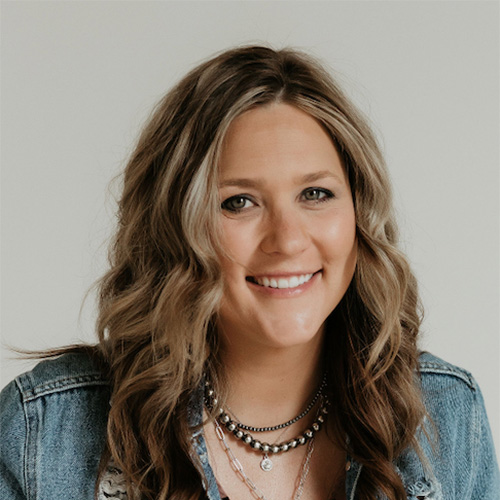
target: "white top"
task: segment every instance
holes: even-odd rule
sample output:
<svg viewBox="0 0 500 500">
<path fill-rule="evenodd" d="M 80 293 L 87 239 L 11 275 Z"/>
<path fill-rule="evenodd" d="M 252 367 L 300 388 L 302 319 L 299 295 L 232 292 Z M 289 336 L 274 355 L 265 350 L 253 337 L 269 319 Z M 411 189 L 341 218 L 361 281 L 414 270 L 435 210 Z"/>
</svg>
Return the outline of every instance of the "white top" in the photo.
<svg viewBox="0 0 500 500">
<path fill-rule="evenodd" d="M 123 472 L 118 468 L 112 459 L 111 459 L 106 468 L 98 487 L 97 500 L 127 500 L 126 483 Z"/>
</svg>

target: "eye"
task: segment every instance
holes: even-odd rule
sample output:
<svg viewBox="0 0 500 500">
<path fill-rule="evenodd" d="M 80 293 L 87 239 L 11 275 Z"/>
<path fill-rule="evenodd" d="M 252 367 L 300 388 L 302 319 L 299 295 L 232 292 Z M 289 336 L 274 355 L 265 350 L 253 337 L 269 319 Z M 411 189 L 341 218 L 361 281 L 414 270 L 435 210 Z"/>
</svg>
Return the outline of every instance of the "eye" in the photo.
<svg viewBox="0 0 500 500">
<path fill-rule="evenodd" d="M 333 198 L 333 193 L 327 189 L 321 188 L 308 188 L 302 192 L 303 198 L 307 201 L 319 202 L 326 201 Z"/>
<path fill-rule="evenodd" d="M 247 197 L 242 195 L 237 195 L 231 197 L 227 199 L 221 203 L 221 208 L 224 210 L 235 213 L 247 208 L 251 207 L 254 203 Z"/>
</svg>

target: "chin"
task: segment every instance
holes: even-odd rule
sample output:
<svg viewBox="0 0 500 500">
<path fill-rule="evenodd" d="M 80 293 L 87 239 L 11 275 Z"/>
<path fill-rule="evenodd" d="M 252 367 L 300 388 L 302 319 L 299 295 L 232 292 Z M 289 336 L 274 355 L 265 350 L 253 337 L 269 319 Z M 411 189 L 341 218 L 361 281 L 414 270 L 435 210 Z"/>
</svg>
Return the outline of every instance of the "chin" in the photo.
<svg viewBox="0 0 500 500">
<path fill-rule="evenodd" d="M 322 325 L 318 325 L 318 329 L 310 330 L 298 329 L 293 327 L 289 328 L 283 327 L 278 330 L 273 330 L 273 332 L 266 333 L 262 332 L 261 334 L 262 343 L 270 347 L 279 348 L 279 349 L 303 346 L 322 340 L 323 332 Z M 280 335 L 276 335 L 276 331 L 280 331 Z"/>
</svg>

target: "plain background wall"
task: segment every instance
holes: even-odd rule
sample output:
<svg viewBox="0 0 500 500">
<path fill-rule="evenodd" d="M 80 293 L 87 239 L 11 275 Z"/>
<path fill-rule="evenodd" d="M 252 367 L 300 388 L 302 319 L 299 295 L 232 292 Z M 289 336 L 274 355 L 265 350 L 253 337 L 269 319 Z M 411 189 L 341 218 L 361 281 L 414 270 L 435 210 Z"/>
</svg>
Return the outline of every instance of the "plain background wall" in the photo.
<svg viewBox="0 0 500 500">
<path fill-rule="evenodd" d="M 79 314 L 85 292 L 106 268 L 106 247 L 114 222 L 115 201 L 107 185 L 119 173 L 152 106 L 168 88 L 195 65 L 217 51 L 238 44 L 254 42 L 305 49 L 328 64 L 348 92 L 370 118 L 380 138 L 393 179 L 402 232 L 402 242 L 417 274 L 426 311 L 421 346 L 473 372 L 483 390 L 498 450 L 499 446 L 499 124 L 499 2 L 466 1 L 230 2 L 42 2 L 2 2 L 2 339 L 2 386 L 33 363 L 13 361 L 6 345 L 40 349 L 93 339 L 95 311 L 93 293 Z"/>
</svg>

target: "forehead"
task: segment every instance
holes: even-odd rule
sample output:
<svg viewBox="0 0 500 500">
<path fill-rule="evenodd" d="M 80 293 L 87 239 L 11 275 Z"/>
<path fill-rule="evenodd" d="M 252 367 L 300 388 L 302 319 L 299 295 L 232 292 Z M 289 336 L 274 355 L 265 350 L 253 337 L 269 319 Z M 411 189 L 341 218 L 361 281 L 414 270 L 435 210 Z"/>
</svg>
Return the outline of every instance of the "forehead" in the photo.
<svg viewBox="0 0 500 500">
<path fill-rule="evenodd" d="M 232 122 L 224 139 L 219 166 L 219 175 L 222 180 L 228 176 L 277 173 L 287 174 L 293 171 L 297 173 L 307 173 L 316 170 L 330 169 L 337 174 L 343 173 L 341 162 L 332 140 L 328 133 L 316 119 L 303 111 L 288 104 L 279 103 L 255 108 L 243 113 Z"/>
</svg>

